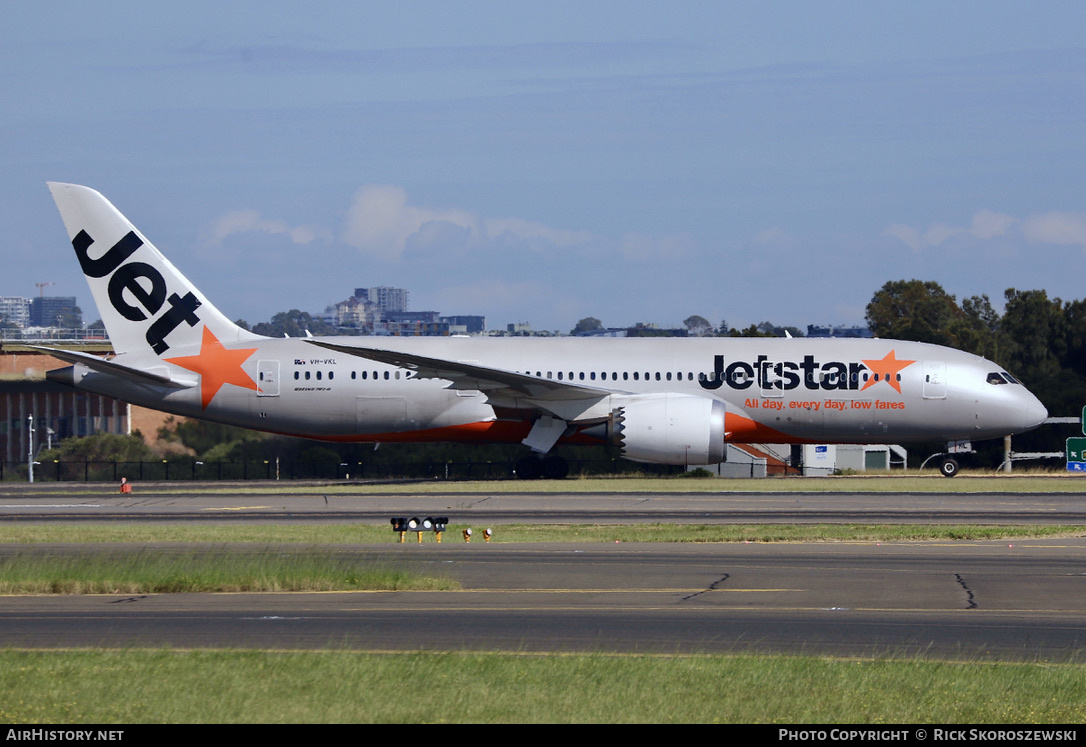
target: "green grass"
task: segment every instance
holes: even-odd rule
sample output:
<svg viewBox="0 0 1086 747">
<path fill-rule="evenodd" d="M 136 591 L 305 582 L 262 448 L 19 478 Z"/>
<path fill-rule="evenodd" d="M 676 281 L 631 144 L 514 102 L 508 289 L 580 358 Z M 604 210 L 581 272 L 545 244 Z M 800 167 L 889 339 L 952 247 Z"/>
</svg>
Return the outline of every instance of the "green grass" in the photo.
<svg viewBox="0 0 1086 747">
<path fill-rule="evenodd" d="M 127 551 L 64 553 L 19 553 L 0 558 L 0 594 L 111 594 L 209 592 L 458 589 L 458 584 L 451 579 L 428 576 L 322 552 L 284 553 L 272 550 L 253 552 L 137 550 Z"/>
<path fill-rule="evenodd" d="M 1077 724 L 1086 720 L 1086 670 L 1081 664 L 860 660 L 776 656 L 518 655 L 514 654 L 307 652 L 203 651 L 95 651 L 21 652 L 0 650 L 0 724 L 271 723 L 502 723 L 601 722 L 869 724 Z"/>
<path fill-rule="evenodd" d="M 1085 526 L 1036 525 L 1016 526 L 956 525 L 884 525 L 842 524 L 782 525 L 646 524 L 623 525 L 581 525 L 515 524 L 494 526 L 493 543 L 528 542 L 762 542 L 867 542 L 1017 539 L 1086 536 Z M 77 543 L 194 543 L 229 544 L 236 543 L 334 545 L 391 544 L 400 541 L 389 525 L 331 524 L 275 525 L 220 523 L 108 523 L 104 524 L 0 524 L 0 544 Z M 442 537 L 445 544 L 463 544 L 462 531 L 467 525 L 451 525 Z M 481 524 L 473 528 L 472 544 L 483 543 Z M 423 536 L 424 544 L 436 543 L 434 534 L 426 531 Z M 415 533 L 407 533 L 406 542 L 417 543 Z"/>
</svg>

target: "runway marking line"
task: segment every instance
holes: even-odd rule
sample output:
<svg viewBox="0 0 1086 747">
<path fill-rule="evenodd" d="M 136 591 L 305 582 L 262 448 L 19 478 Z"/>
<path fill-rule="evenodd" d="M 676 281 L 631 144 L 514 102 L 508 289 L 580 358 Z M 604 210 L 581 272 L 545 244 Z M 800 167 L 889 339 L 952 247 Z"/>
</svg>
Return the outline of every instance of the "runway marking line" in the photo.
<svg viewBox="0 0 1086 747">
<path fill-rule="evenodd" d="M 252 510 L 269 509 L 269 506 L 240 506 L 236 507 L 212 507 L 200 509 L 202 511 L 235 511 Z"/>
<path fill-rule="evenodd" d="M 543 589 L 524 588 L 518 589 L 488 588 L 461 589 L 457 593 L 471 592 L 490 593 L 532 593 L 555 594 L 607 593 L 618 594 L 647 593 L 701 593 L 705 594 L 714 593 L 756 593 L 797 592 L 808 591 L 808 589 L 780 588 L 752 589 L 717 589 L 695 588 L 633 588 L 611 589 L 563 589 L 559 588 Z"/>
<path fill-rule="evenodd" d="M 103 504 L 2 504 L 0 508 L 38 509 L 41 508 L 101 508 Z"/>
</svg>

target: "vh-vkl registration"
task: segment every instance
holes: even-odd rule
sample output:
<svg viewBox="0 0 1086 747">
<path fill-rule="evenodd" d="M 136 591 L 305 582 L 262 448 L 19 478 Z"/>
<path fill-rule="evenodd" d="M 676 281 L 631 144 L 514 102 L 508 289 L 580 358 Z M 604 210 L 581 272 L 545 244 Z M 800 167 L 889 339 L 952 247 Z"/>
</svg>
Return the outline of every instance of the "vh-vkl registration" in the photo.
<svg viewBox="0 0 1086 747">
<path fill-rule="evenodd" d="M 565 476 L 566 462 L 550 454 L 557 444 L 616 444 L 630 461 L 673 465 L 713 465 L 725 459 L 726 443 L 876 443 L 959 442 L 1001 437 L 1035 428 L 1048 416 L 1043 404 L 1012 376 L 984 358 L 937 345 L 880 339 L 741 338 L 587 338 L 349 337 L 268 338 L 243 329 L 226 317 L 99 192 L 83 186 L 50 182 L 50 188 L 115 352 L 111 358 L 49 348 L 50 353 L 72 365 L 49 373 L 50 380 L 169 413 L 270 432 L 328 441 L 522 443 L 531 450 L 516 466 L 520 476 Z M 949 454 L 942 462 L 944 475 L 956 473 L 958 464 Z"/>
</svg>

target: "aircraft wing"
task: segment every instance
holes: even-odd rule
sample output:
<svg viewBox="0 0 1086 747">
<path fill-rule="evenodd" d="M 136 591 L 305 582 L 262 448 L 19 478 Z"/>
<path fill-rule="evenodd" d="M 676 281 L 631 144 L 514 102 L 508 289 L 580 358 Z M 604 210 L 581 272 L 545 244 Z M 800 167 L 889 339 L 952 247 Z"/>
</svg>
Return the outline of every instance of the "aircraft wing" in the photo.
<svg viewBox="0 0 1086 747">
<path fill-rule="evenodd" d="M 44 346 L 31 345 L 29 347 L 46 352 L 54 357 L 69 363 L 83 365 L 97 372 L 119 377 L 138 383 L 177 388 L 190 388 L 196 386 L 197 381 L 188 379 L 178 379 L 170 376 L 165 366 L 161 367 L 163 373 L 135 368 L 90 354 L 76 351 L 58 349 Z"/>
<path fill-rule="evenodd" d="M 590 398 L 594 399 L 614 394 L 614 390 L 602 389 L 535 377 L 516 372 L 479 365 L 475 363 L 422 356 L 410 353 L 334 343 L 314 339 L 306 341 L 310 344 L 410 370 L 419 378 L 432 378 L 450 380 L 454 389 L 475 389 L 491 394 L 505 393 L 511 396 L 560 400 Z"/>
</svg>

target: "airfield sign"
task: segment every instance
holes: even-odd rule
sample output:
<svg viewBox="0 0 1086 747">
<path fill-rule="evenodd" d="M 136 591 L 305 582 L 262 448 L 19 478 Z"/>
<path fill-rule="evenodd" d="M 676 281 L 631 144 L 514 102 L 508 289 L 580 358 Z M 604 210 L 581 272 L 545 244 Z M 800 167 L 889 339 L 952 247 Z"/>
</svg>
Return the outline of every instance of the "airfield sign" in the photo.
<svg viewBox="0 0 1086 747">
<path fill-rule="evenodd" d="M 1086 472 L 1086 437 L 1071 437 L 1066 440 L 1066 449 L 1067 471 L 1079 471 Z"/>
</svg>

